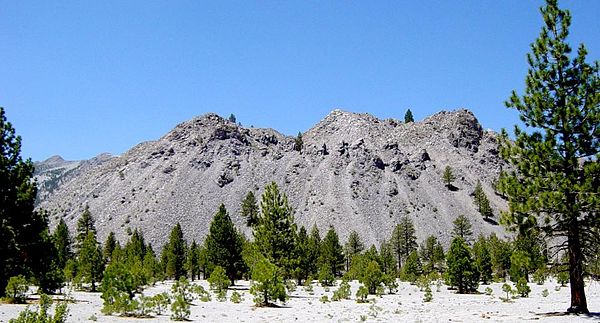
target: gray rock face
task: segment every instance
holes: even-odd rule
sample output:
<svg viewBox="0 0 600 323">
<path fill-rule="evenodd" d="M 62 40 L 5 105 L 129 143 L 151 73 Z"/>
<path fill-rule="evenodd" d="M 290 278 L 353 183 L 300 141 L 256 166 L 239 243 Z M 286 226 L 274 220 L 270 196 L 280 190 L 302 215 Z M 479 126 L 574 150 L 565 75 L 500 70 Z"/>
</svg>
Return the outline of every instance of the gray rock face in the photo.
<svg viewBox="0 0 600 323">
<path fill-rule="evenodd" d="M 202 241 L 207 233 L 210 222 L 220 203 L 224 203 L 236 225 L 251 238 L 251 233 L 239 215 L 241 200 L 250 189 L 259 197 L 266 183 L 275 181 L 288 196 L 298 224 L 309 228 L 315 224 L 323 231 L 333 224 L 344 241 L 352 230 L 356 230 L 368 245 L 388 239 L 395 225 L 404 214 L 413 219 L 420 240 L 434 233 L 448 244 L 453 219 L 460 214 L 466 214 L 473 222 L 475 234 L 495 232 L 503 234 L 502 228 L 485 222 L 477 212 L 471 194 L 479 178 L 497 217 L 505 202 L 495 195 L 491 185 L 503 164 L 498 155 L 496 134 L 484 131 L 474 115 L 466 110 L 439 113 L 422 121 L 406 124 L 393 119 L 381 120 L 369 115 L 335 110 L 303 135 L 304 145 L 302 152 L 293 151 L 294 138 L 283 135 L 272 129 L 243 128 L 214 114 L 208 114 L 180 124 L 160 139 L 139 144 L 120 156 L 79 163 L 57 178 L 53 190 L 42 190 L 38 207 L 50 210 L 54 224 L 61 216 L 73 229 L 86 204 L 96 220 L 101 241 L 111 230 L 121 239 L 126 239 L 126 228 L 141 228 L 149 242 L 160 250 L 174 224 L 180 222 L 187 240 Z M 445 165 L 451 166 L 457 178 L 454 184 L 459 190 L 449 191 L 441 180 Z M 41 179 L 44 175 L 44 162 L 38 164 Z"/>
</svg>

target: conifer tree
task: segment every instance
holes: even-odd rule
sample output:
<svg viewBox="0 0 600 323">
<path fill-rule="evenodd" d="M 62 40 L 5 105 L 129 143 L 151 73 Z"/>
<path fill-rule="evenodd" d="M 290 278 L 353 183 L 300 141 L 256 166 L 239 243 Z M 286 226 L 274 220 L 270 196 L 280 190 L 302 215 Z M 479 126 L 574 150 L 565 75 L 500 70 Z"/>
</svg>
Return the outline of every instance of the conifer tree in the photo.
<svg viewBox="0 0 600 323">
<path fill-rule="evenodd" d="M 522 232 L 537 226 L 550 237 L 567 241 L 561 246 L 569 253 L 569 274 L 571 297 L 570 313 L 588 313 L 584 284 L 584 260 L 590 249 L 599 243 L 598 238 L 591 233 L 600 226 L 600 184 L 600 139 L 600 65 L 598 61 L 586 63 L 587 50 L 583 44 L 578 47 L 576 55 L 572 55 L 572 49 L 567 41 L 571 19 L 569 11 L 560 9 L 556 0 L 547 0 L 546 5 L 540 9 L 544 22 L 541 33 L 531 46 L 532 52 L 527 55 L 530 68 L 526 77 L 525 93 L 520 97 L 514 90 L 506 106 L 517 110 L 523 123 L 534 131 L 524 131 L 515 126 L 515 142 L 511 142 L 504 130 L 500 154 L 517 168 L 502 178 L 503 182 L 500 186 L 509 199 L 509 210 L 501 220 L 511 228 Z"/>
<path fill-rule="evenodd" d="M 423 271 L 426 273 L 430 273 L 436 271 L 441 271 L 445 256 L 443 248 L 441 244 L 435 236 L 431 235 L 427 237 L 420 249 L 420 256 L 423 261 Z"/>
<path fill-rule="evenodd" d="M 208 261 L 214 266 L 219 266 L 223 268 L 230 280 L 232 285 L 238 276 L 242 266 L 242 245 L 235 228 L 224 205 L 225 204 L 221 204 L 210 225 L 208 236 L 206 238 L 206 246 Z"/>
<path fill-rule="evenodd" d="M 293 254 L 295 247 L 295 241 L 296 227 L 291 207 L 289 206 L 287 196 L 279 191 L 277 184 L 273 182 L 266 186 L 262 195 L 261 206 L 261 216 L 259 222 L 254 231 L 255 241 L 259 249 L 267 259 L 280 268 L 284 270 L 286 277 L 290 275 L 295 266 L 294 262 L 296 258 Z"/>
<path fill-rule="evenodd" d="M 406 259 L 404 266 L 402 268 L 401 274 L 400 276 L 402 280 L 407 281 L 413 283 L 418 279 L 416 278 L 422 274 L 422 264 L 418 254 L 416 250 L 413 250 Z"/>
<path fill-rule="evenodd" d="M 89 231 L 79 250 L 78 259 L 78 273 L 80 276 L 82 282 L 90 283 L 92 292 L 96 292 L 96 283 L 101 281 L 104 268 L 104 261 L 101 250 L 96 239 L 95 233 L 93 231 Z"/>
<path fill-rule="evenodd" d="M 473 234 L 472 225 L 470 221 L 466 216 L 461 214 L 453 222 L 453 237 L 459 237 L 468 243 L 470 242 Z"/>
<path fill-rule="evenodd" d="M 303 137 L 301 132 L 299 132 L 295 140 L 294 145 L 294 150 L 298 151 L 299 152 L 302 150 L 303 146 Z"/>
<path fill-rule="evenodd" d="M 34 168 L 32 160 L 23 160 L 21 156 L 21 137 L 16 135 L 11 123 L 7 121 L 4 108 L 0 107 L 0 202 L 0 268 L 0 296 L 4 295 L 4 290 L 9 278 L 20 274 L 28 275 L 31 270 L 41 272 L 44 268 L 33 268 L 31 267 L 44 265 L 31 256 L 40 252 L 36 249 L 44 247 L 43 236 L 47 228 L 47 220 L 44 213 L 34 211 L 34 206 L 37 189 L 33 176 Z"/>
<path fill-rule="evenodd" d="M 488 243 L 484 236 L 480 235 L 476 241 L 473 246 L 473 253 L 475 264 L 476 269 L 479 274 L 479 278 L 483 284 L 487 284 L 491 281 L 492 277 L 492 263 L 491 256 Z"/>
<path fill-rule="evenodd" d="M 310 246 L 310 241 L 306 230 L 304 226 L 301 226 L 297 236 L 296 247 L 295 253 L 298 257 L 296 269 L 294 271 L 294 275 L 297 281 L 298 285 L 302 284 L 302 281 L 306 279 L 310 274 L 311 267 Z"/>
<path fill-rule="evenodd" d="M 511 244 L 507 241 L 498 238 L 494 233 L 489 236 L 488 241 L 491 257 L 492 269 L 497 278 L 505 278 L 508 273 L 511 263 L 510 258 L 512 254 L 512 248 Z"/>
<path fill-rule="evenodd" d="M 186 245 L 180 223 L 178 222 L 171 231 L 168 243 L 165 247 L 165 273 L 167 277 L 177 280 L 181 277 L 185 276 L 185 259 Z"/>
<path fill-rule="evenodd" d="M 321 268 L 326 268 L 332 275 L 336 276 L 340 276 L 341 272 L 344 267 L 344 260 L 343 249 L 339 241 L 338 235 L 334 227 L 331 225 L 326 235 L 321 244 L 319 263 Z"/>
<path fill-rule="evenodd" d="M 55 247 L 57 251 L 57 264 L 59 268 L 64 269 L 67 261 L 73 257 L 73 253 L 71 244 L 71 240 L 69 230 L 64 220 L 61 218 L 53 234 L 53 239 Z"/>
<path fill-rule="evenodd" d="M 452 188 L 452 184 L 456 178 L 450 166 L 446 166 L 444 170 L 444 172 L 442 178 L 444 182 L 448 189 L 450 189 Z"/>
<path fill-rule="evenodd" d="M 235 124 L 237 120 L 236 119 L 235 115 L 233 113 L 229 115 L 228 121 L 229 121 Z"/>
<path fill-rule="evenodd" d="M 200 260 L 199 247 L 194 239 L 189 247 L 187 252 L 186 261 L 186 269 L 192 281 L 193 281 L 197 278 L 200 279 Z"/>
<path fill-rule="evenodd" d="M 112 261 L 112 256 L 113 252 L 115 249 L 118 242 L 116 240 L 114 232 L 110 231 L 104 243 L 103 248 L 103 253 L 104 259 L 108 262 Z"/>
<path fill-rule="evenodd" d="M 358 254 L 364 250 L 364 245 L 360 238 L 359 234 L 354 230 L 350 234 L 346 243 L 344 247 L 344 253 L 346 260 L 346 270 L 348 270 L 350 266 L 350 262 L 355 255 Z"/>
<path fill-rule="evenodd" d="M 416 237 L 416 233 L 413 222 L 408 216 L 405 216 L 400 219 L 400 221 L 393 230 L 392 235 L 390 242 L 397 259 L 399 268 L 401 267 L 404 261 L 412 251 L 416 250 L 417 246 Z"/>
<path fill-rule="evenodd" d="M 384 274 L 391 274 L 395 273 L 397 264 L 392 248 L 389 242 L 384 240 L 381 244 L 380 248 L 381 268 Z"/>
<path fill-rule="evenodd" d="M 249 227 L 253 227 L 258 224 L 259 220 L 259 210 L 255 196 L 253 192 L 249 191 L 245 197 L 242 202 L 241 209 L 241 215 L 246 218 L 246 222 Z"/>
<path fill-rule="evenodd" d="M 487 220 L 491 216 L 493 215 L 489 200 L 486 195 L 484 191 L 480 181 L 477 182 L 474 192 L 474 201 L 479 213 Z"/>
<path fill-rule="evenodd" d="M 308 263 L 310 264 L 309 269 L 309 275 L 316 275 L 318 271 L 318 259 L 320 258 L 321 246 L 321 242 L 320 233 L 318 228 L 315 223 L 312 228 L 311 231 L 308 242 Z"/>
<path fill-rule="evenodd" d="M 410 123 L 414 122 L 414 118 L 411 110 L 409 108 L 406 112 L 404 117 L 405 123 Z"/>
<path fill-rule="evenodd" d="M 466 293 L 475 290 L 478 285 L 478 274 L 472 258 L 470 249 L 464 240 L 459 237 L 455 237 L 452 241 L 447 256 L 447 275 L 449 284 L 457 288 L 459 293 Z"/>
<path fill-rule="evenodd" d="M 96 233 L 95 222 L 89 210 L 89 206 L 87 204 L 82 214 L 78 220 L 76 229 L 75 246 L 77 251 L 80 248 L 87 236 L 89 232 L 93 232 L 95 237 Z"/>
</svg>

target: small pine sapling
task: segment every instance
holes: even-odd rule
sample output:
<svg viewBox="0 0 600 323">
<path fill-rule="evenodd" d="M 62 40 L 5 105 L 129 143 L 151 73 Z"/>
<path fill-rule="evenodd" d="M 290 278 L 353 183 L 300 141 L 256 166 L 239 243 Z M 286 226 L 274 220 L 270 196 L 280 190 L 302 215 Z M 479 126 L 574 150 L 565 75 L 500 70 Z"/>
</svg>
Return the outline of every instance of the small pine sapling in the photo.
<svg viewBox="0 0 600 323">
<path fill-rule="evenodd" d="M 320 300 L 322 303 L 326 303 L 330 302 L 328 296 L 326 295 L 322 295 L 322 298 L 321 296 Z"/>
<path fill-rule="evenodd" d="M 521 277 L 516 284 L 516 290 L 518 294 L 522 297 L 528 297 L 531 290 L 529 286 L 527 284 L 525 277 Z"/>
<path fill-rule="evenodd" d="M 169 295 L 165 292 L 154 295 L 153 297 L 152 297 L 155 304 L 155 312 L 157 315 L 161 315 L 167 308 L 170 305 L 171 301 Z"/>
<path fill-rule="evenodd" d="M 242 302 L 243 300 L 243 299 L 240 294 L 236 291 L 233 291 L 230 298 L 231 302 L 235 303 L 237 304 Z"/>
<path fill-rule="evenodd" d="M 356 299 L 358 303 L 363 303 L 367 302 L 367 298 L 369 294 L 368 288 L 363 285 L 361 285 L 357 291 L 356 294 Z"/>
<path fill-rule="evenodd" d="M 177 294 L 171 306 L 171 320 L 178 321 L 184 321 L 188 320 L 190 313 L 190 305 L 181 294 Z"/>
<path fill-rule="evenodd" d="M 541 293 L 542 296 L 545 297 L 549 296 L 549 292 L 548 289 L 544 289 Z"/>
<path fill-rule="evenodd" d="M 489 287 L 486 287 L 484 292 L 485 292 L 486 295 L 491 296 L 493 292 L 492 288 L 488 286 Z"/>
<path fill-rule="evenodd" d="M 425 289 L 424 297 L 423 301 L 426 302 L 431 302 L 433 298 L 432 291 L 429 285 L 427 285 Z"/>
</svg>

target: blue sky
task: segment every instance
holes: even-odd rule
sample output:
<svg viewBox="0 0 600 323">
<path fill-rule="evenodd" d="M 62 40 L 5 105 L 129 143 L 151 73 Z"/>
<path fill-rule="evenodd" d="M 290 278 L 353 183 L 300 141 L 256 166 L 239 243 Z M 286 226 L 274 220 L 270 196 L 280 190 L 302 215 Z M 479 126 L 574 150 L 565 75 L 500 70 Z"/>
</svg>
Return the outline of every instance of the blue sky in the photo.
<svg viewBox="0 0 600 323">
<path fill-rule="evenodd" d="M 85 159 L 103 152 L 120 154 L 141 141 L 157 139 L 180 122 L 210 111 L 226 116 L 233 112 L 245 126 L 270 127 L 291 135 L 307 130 L 335 108 L 370 113 L 381 118 L 392 117 L 402 119 L 408 107 L 418 120 L 444 109 L 470 108 L 486 129 L 511 128 L 518 120 L 516 112 L 505 109 L 503 103 L 513 89 L 522 90 L 527 66 L 525 56 L 543 24 L 538 9 L 544 1 L 443 0 L 439 1 L 11 1 L 3 3 L 0 18 L 0 104 L 5 107 L 9 119 L 23 138 L 23 155 L 38 161 L 59 153 L 66 159 Z M 588 61 L 600 58 L 600 0 L 566 1 L 560 6 L 570 10 L 573 16 L 570 41 L 574 48 L 583 41 L 589 49 Z"/>
</svg>

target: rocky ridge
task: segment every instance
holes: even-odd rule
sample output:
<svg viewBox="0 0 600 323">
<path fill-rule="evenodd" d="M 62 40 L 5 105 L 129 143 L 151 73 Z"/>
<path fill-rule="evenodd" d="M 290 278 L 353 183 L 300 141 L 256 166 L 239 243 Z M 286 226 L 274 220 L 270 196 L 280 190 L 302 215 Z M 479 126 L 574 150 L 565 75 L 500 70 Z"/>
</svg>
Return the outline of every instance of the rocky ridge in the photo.
<svg viewBox="0 0 600 323">
<path fill-rule="evenodd" d="M 303 135 L 304 145 L 302 152 L 293 151 L 294 138 L 270 129 L 244 128 L 214 114 L 207 114 L 182 123 L 158 140 L 141 143 L 120 156 L 101 156 L 93 160 L 68 164 L 55 159 L 36 164 L 41 185 L 38 207 L 48 210 L 54 223 L 62 216 L 72 229 L 87 204 L 96 220 L 101 241 L 112 230 L 123 240 L 128 228 L 141 228 L 149 241 L 158 248 L 166 241 L 169 231 L 176 222 L 181 222 L 187 240 L 203 241 L 211 220 L 220 203 L 224 203 L 236 225 L 250 237 L 250 232 L 239 215 L 240 201 L 250 189 L 259 197 L 265 184 L 275 181 L 288 196 L 295 213 L 296 222 L 309 228 L 315 223 L 323 232 L 331 225 L 335 226 L 343 242 L 352 230 L 358 231 L 367 245 L 389 238 L 392 229 L 403 215 L 413 218 L 419 240 L 433 233 L 448 244 L 453 219 L 459 214 L 466 214 L 473 223 L 475 233 L 503 232 L 502 228 L 484 221 L 477 211 L 471 196 L 477 180 L 481 181 L 497 217 L 507 203 L 493 193 L 492 183 L 504 164 L 498 155 L 497 134 L 484 130 L 469 110 L 438 113 L 422 121 L 407 124 L 394 119 L 381 120 L 371 115 L 335 110 Z M 441 179 L 445 165 L 451 166 L 457 178 L 455 182 L 456 190 L 447 190 Z M 65 171 L 55 176 L 52 190 L 45 189 L 45 182 L 52 163 L 64 166 Z"/>
</svg>

